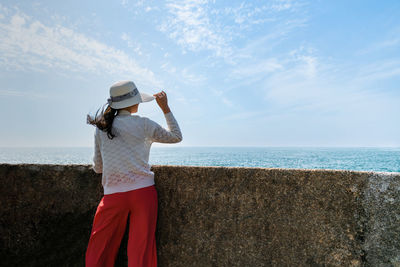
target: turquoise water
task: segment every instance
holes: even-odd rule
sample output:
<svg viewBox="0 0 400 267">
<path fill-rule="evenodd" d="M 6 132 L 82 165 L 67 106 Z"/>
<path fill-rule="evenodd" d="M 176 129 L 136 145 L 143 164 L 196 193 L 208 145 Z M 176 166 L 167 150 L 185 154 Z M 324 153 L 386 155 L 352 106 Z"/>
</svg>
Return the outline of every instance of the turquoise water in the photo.
<svg viewBox="0 0 400 267">
<path fill-rule="evenodd" d="M 371 171 L 400 172 L 400 148 L 301 148 L 287 147 L 283 148 L 271 147 L 169 147 L 152 147 L 150 157 L 150 163 L 154 165 L 180 165 L 203 166 L 230 166 L 253 167 L 282 168 L 323 169 L 337 169 Z M 87 147 L 79 147 L 77 148 L 0 148 L 0 163 L 25 163 L 48 164 L 92 164 L 92 158 L 93 148 Z"/>
</svg>

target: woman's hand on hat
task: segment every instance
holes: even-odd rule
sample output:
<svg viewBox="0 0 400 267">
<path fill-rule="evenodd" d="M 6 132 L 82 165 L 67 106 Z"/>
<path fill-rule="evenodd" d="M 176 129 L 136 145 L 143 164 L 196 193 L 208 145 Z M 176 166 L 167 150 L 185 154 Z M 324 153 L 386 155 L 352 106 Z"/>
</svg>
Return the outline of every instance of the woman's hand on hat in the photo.
<svg viewBox="0 0 400 267">
<path fill-rule="evenodd" d="M 166 114 L 170 112 L 170 109 L 168 105 L 168 101 L 166 93 L 163 91 L 160 92 L 153 95 L 155 98 L 157 103 L 162 110 L 164 114 Z"/>
</svg>

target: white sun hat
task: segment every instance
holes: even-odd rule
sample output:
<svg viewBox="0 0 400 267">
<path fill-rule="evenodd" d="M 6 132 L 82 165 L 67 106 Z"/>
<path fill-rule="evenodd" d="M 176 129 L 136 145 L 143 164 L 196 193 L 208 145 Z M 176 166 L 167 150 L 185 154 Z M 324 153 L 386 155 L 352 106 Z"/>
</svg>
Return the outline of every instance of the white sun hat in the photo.
<svg viewBox="0 0 400 267">
<path fill-rule="evenodd" d="M 135 84 L 131 81 L 120 81 L 113 84 L 110 89 L 110 98 L 107 99 L 108 104 L 115 109 L 119 109 L 131 106 L 139 103 L 152 101 L 154 99 L 154 96 L 144 93 L 140 93 L 137 88 Z"/>
</svg>

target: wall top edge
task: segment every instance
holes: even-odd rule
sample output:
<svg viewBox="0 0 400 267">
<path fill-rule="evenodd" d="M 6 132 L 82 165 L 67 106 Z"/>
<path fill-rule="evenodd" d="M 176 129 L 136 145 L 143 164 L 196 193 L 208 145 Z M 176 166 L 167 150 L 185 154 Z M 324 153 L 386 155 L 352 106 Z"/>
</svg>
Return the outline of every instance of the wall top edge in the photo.
<svg viewBox="0 0 400 267">
<path fill-rule="evenodd" d="M 374 175 L 386 175 L 395 176 L 400 175 L 400 172 L 388 172 L 366 171 L 351 170 L 331 169 L 312 169 L 290 168 L 279 168 L 257 167 L 242 167 L 220 166 L 202 166 L 180 165 L 152 165 L 152 168 L 171 168 L 176 169 L 174 168 L 207 169 L 217 169 L 240 170 L 256 170 L 279 171 L 286 171 L 307 172 L 311 172 L 315 173 L 319 172 L 330 173 L 356 173 Z M 21 167 L 34 168 L 34 169 L 42 167 L 49 168 L 53 167 L 57 170 L 64 168 L 77 168 L 81 170 L 84 169 L 89 169 L 93 168 L 91 164 L 44 164 L 22 163 L 0 163 L 0 168 L 9 167 Z"/>
</svg>

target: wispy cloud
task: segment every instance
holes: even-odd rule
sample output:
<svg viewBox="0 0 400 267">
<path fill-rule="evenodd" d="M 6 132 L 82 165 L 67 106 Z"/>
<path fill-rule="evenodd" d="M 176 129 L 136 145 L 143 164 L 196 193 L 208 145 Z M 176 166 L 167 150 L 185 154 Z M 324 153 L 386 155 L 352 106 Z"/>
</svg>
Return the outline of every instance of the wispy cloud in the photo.
<svg viewBox="0 0 400 267">
<path fill-rule="evenodd" d="M 230 108 L 234 106 L 234 104 L 232 100 L 228 99 L 224 92 L 221 90 L 213 89 L 212 92 L 217 98 L 218 99 L 226 106 Z"/>
<path fill-rule="evenodd" d="M 238 4 L 229 6 L 224 8 L 220 10 L 213 10 L 212 13 L 227 16 L 229 22 L 239 25 L 241 29 L 248 29 L 255 25 L 263 24 L 266 23 L 277 22 L 281 19 L 279 15 L 285 15 L 286 19 L 289 13 L 295 13 L 301 10 L 304 5 L 305 4 L 299 1 L 289 0 L 273 0 L 271 1 L 265 2 L 260 5 L 260 3 L 255 4 L 250 2 L 241 2 Z"/>
<path fill-rule="evenodd" d="M 258 60 L 254 63 L 250 63 L 243 66 L 240 66 L 236 68 L 232 71 L 232 75 L 236 78 L 243 78 L 255 76 L 263 76 L 266 74 L 271 73 L 277 70 L 283 69 L 283 65 L 275 58 L 269 58 L 267 59 L 262 59 Z"/>
<path fill-rule="evenodd" d="M 400 78 L 400 58 L 390 58 L 392 59 L 381 60 L 371 63 L 365 65 L 361 67 L 357 74 L 356 78 L 359 82 L 366 83 L 370 83 L 375 81 L 379 81 L 392 78 Z"/>
<path fill-rule="evenodd" d="M 142 51 L 140 44 L 139 44 L 132 39 L 127 33 L 122 33 L 121 38 L 122 40 L 126 42 L 127 46 L 132 49 L 133 49 L 133 52 L 138 55 L 142 55 L 143 54 Z"/>
<path fill-rule="evenodd" d="M 142 67 L 129 55 L 122 51 L 61 25 L 49 26 L 31 18 L 25 14 L 19 11 L 6 10 L 3 7 L 0 11 L 3 16 L 0 21 L 0 66 L 5 69 L 18 70 L 29 70 L 42 71 L 48 68 L 65 70 L 73 72 L 78 72 L 85 73 L 90 72 L 99 74 L 108 73 L 120 76 L 134 76 L 137 81 L 158 86 L 160 83 L 155 77 L 152 71 Z"/>
<path fill-rule="evenodd" d="M 231 79 L 237 79 L 236 87 L 230 90 L 238 90 L 251 86 L 252 94 L 259 95 L 267 103 L 263 111 L 257 108 L 250 112 L 247 107 L 237 106 L 236 114 L 232 114 L 233 118 L 259 121 L 268 119 L 276 113 L 285 114 L 291 114 L 300 118 L 305 115 L 320 114 L 326 115 L 327 119 L 332 118 L 346 120 L 366 120 L 363 116 L 369 116 L 371 120 L 375 116 L 383 116 L 390 108 L 399 110 L 394 103 L 399 88 L 388 88 L 385 84 L 382 88 L 382 82 L 400 78 L 400 61 L 396 57 L 389 60 L 379 60 L 366 65 L 332 62 L 326 57 L 319 55 L 318 51 L 309 46 L 299 46 L 299 48 L 285 53 L 277 54 L 275 58 L 265 60 L 261 59 L 251 60 L 239 67 L 233 69 Z"/>
<path fill-rule="evenodd" d="M 125 7 L 129 4 L 129 1 L 127 0 L 121 0 L 121 5 Z"/>
<path fill-rule="evenodd" d="M 334 114 L 338 117 L 353 116 L 350 114 L 358 114 L 357 117 L 374 112 L 377 114 L 385 113 L 378 110 L 388 106 L 393 106 L 391 93 L 387 90 L 381 90 L 380 80 L 385 79 L 392 78 L 396 75 L 400 78 L 400 73 L 399 62 L 395 63 L 386 63 L 382 62 L 360 69 L 349 69 L 344 66 L 335 65 L 331 65 L 327 62 L 312 55 L 301 55 L 292 65 L 288 65 L 284 70 L 276 72 L 265 80 L 262 87 L 267 101 L 287 110 L 287 112 L 296 113 L 303 111 L 325 114 Z M 372 66 L 382 65 L 382 68 L 377 69 Z"/>
<path fill-rule="evenodd" d="M 248 31 L 255 30 L 267 23 L 271 23 L 270 28 L 275 32 L 274 37 L 285 35 L 289 30 L 303 25 L 305 20 L 303 14 L 300 16 L 293 15 L 300 10 L 303 5 L 301 1 L 285 0 L 275 0 L 261 6 L 250 3 L 242 2 L 238 3 L 234 2 L 228 7 L 221 7 L 215 1 L 203 0 L 169 0 L 166 5 L 169 14 L 160 27 L 161 31 L 165 33 L 185 50 L 195 51 L 196 52 L 205 50 L 212 51 L 214 56 L 223 58 L 228 62 L 233 62 L 231 57 L 237 57 L 236 55 L 240 47 L 236 46 L 236 41 L 247 35 Z"/>
<path fill-rule="evenodd" d="M 218 56 L 227 57 L 232 53 L 227 35 L 222 34 L 222 29 L 212 21 L 207 6 L 209 1 L 203 0 L 187 0 L 183 1 L 168 1 L 167 6 L 170 15 L 160 28 L 164 32 L 168 34 L 170 38 L 174 39 L 181 47 L 192 51 L 209 50 L 213 51 L 217 57 Z"/>
<path fill-rule="evenodd" d="M 183 68 L 180 73 L 181 76 L 184 82 L 191 84 L 198 84 L 206 80 L 205 77 L 200 74 L 195 73 L 191 72 L 186 68 Z"/>
<path fill-rule="evenodd" d="M 362 49 L 355 54 L 359 55 L 363 55 L 371 53 L 375 53 L 380 51 L 384 51 L 390 49 L 396 49 L 400 48 L 400 38 L 398 37 L 400 34 L 400 29 L 395 29 L 390 32 L 390 34 L 386 34 L 389 36 L 384 36 L 380 41 L 370 44 L 365 48 Z"/>
<path fill-rule="evenodd" d="M 49 98 L 49 96 L 41 93 L 29 92 L 24 91 L 16 90 L 0 89 L 0 96 L 5 96 L 18 97 L 31 98 L 38 99 L 42 99 Z"/>
</svg>

